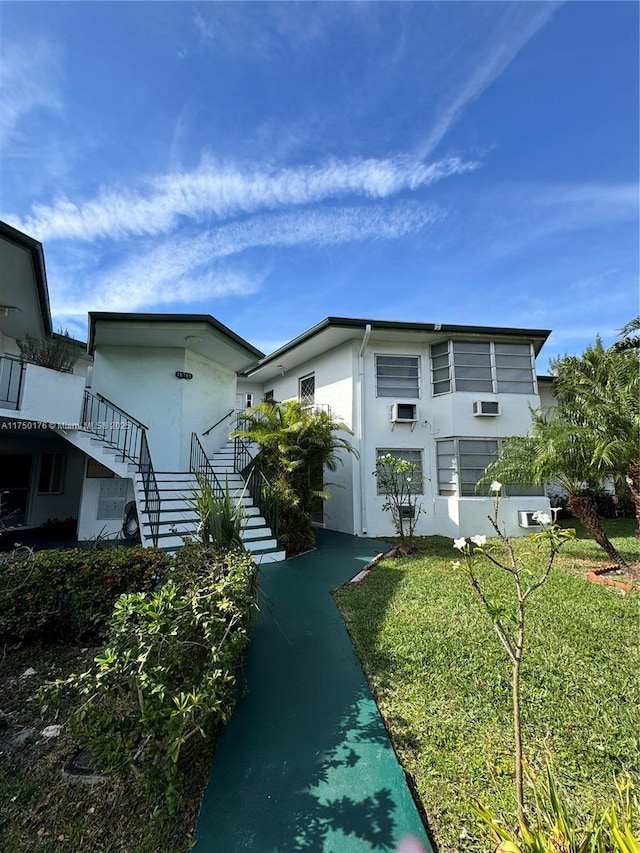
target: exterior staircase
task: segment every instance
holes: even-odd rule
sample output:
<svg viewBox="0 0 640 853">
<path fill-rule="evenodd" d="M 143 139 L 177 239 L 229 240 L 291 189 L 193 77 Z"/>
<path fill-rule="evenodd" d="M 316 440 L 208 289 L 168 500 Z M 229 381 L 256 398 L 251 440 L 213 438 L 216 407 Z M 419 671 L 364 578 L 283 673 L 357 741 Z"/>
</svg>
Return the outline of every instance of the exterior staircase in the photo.
<svg viewBox="0 0 640 853">
<path fill-rule="evenodd" d="M 195 474 L 187 472 L 156 472 L 156 479 L 160 497 L 160 515 L 158 537 L 158 547 L 173 554 L 182 544 L 185 536 L 197 536 L 200 522 L 196 512 L 188 502 L 198 487 Z M 283 561 L 285 557 L 285 551 L 277 545 L 277 541 L 249 495 L 245 491 L 245 485 L 241 476 L 233 472 L 233 454 L 230 458 L 226 449 L 213 456 L 211 463 L 223 489 L 227 483 L 231 495 L 242 505 L 245 518 L 241 536 L 246 550 L 251 552 L 258 564 Z M 150 521 L 141 519 L 141 538 L 146 539 L 151 537 Z M 136 476 L 137 503 L 144 501 L 144 492 L 140 478 Z"/>
<path fill-rule="evenodd" d="M 155 545 L 172 554 L 181 547 L 185 536 L 197 536 L 200 522 L 197 513 L 189 504 L 189 500 L 198 489 L 198 483 L 194 470 L 203 470 L 214 480 L 213 474 L 223 489 L 228 487 L 230 494 L 243 506 L 244 520 L 241 536 L 246 550 L 252 553 L 258 564 L 283 561 L 286 555 L 249 494 L 242 476 L 235 471 L 234 457 L 235 443 L 230 440 L 211 460 L 207 459 L 196 436 L 192 435 L 192 472 L 157 472 L 153 469 L 146 439 L 146 427 L 103 398 L 86 391 L 82 423 L 127 418 L 131 429 L 118 435 L 115 443 L 112 435 L 89 429 L 57 430 L 61 436 L 120 477 L 133 480 L 136 505 L 142 546 L 149 547 Z M 193 454 L 194 444 L 201 455 L 197 463 Z"/>
</svg>

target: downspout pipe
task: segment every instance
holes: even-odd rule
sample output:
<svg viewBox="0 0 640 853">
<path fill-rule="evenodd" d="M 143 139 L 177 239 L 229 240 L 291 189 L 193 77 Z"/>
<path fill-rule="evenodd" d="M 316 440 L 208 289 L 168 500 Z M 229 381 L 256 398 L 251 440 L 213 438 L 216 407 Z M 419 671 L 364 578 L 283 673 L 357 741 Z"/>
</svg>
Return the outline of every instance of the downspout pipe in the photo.
<svg viewBox="0 0 640 853">
<path fill-rule="evenodd" d="M 367 516 L 365 470 L 365 426 L 364 413 L 365 407 L 364 402 L 365 382 L 364 359 L 365 353 L 372 330 L 371 324 L 367 323 L 359 353 L 358 361 L 358 431 L 360 485 L 360 492 L 361 534 L 366 536 L 368 532 L 367 523 Z"/>
</svg>

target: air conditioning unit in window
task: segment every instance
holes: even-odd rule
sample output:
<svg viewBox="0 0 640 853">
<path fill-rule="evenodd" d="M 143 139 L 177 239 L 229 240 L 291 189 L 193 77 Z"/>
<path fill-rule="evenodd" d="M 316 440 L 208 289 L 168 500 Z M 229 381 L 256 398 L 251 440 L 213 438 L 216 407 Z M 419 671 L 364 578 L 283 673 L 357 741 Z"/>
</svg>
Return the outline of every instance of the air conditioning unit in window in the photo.
<svg viewBox="0 0 640 853">
<path fill-rule="evenodd" d="M 473 402 L 473 415 L 478 417 L 482 416 L 489 417 L 500 416 L 500 404 L 498 401 L 480 400 Z"/>
<path fill-rule="evenodd" d="M 533 517 L 536 511 L 518 511 L 518 526 L 524 528 L 539 527 L 541 526 Z"/>
<path fill-rule="evenodd" d="M 410 403 L 396 403 L 391 406 L 391 423 L 417 423 L 417 405 Z"/>
</svg>

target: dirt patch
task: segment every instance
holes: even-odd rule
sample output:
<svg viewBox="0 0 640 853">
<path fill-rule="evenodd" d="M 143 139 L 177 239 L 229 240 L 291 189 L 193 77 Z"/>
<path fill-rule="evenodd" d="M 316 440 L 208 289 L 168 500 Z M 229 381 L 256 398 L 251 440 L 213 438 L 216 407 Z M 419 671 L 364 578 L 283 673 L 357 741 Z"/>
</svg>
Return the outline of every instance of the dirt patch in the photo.
<svg viewBox="0 0 640 853">
<path fill-rule="evenodd" d="M 640 591 L 640 563 L 635 563 L 629 566 L 628 570 L 623 570 L 615 566 L 610 566 L 598 568 L 591 571 L 587 576 L 590 581 L 610 586 L 627 591 L 635 590 Z"/>
</svg>

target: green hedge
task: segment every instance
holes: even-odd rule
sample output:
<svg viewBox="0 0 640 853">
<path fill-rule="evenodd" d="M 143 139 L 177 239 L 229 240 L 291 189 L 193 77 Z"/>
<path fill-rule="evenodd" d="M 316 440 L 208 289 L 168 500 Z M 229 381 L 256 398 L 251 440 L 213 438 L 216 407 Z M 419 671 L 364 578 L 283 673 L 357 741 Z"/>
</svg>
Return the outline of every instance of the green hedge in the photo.
<svg viewBox="0 0 640 853">
<path fill-rule="evenodd" d="M 168 559 L 162 551 L 155 549 L 131 548 L 115 548 L 106 550 L 62 549 L 47 550 L 34 553 L 24 549 L 0 556 L 0 638 L 11 641 L 97 638 L 104 635 L 116 601 L 121 594 L 152 589 L 166 574 Z"/>
</svg>

